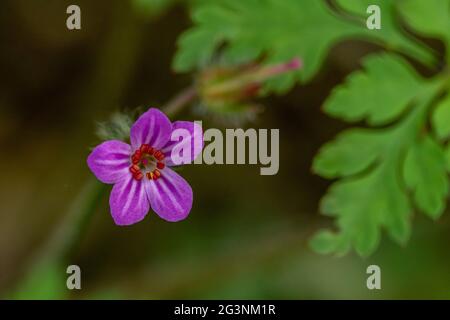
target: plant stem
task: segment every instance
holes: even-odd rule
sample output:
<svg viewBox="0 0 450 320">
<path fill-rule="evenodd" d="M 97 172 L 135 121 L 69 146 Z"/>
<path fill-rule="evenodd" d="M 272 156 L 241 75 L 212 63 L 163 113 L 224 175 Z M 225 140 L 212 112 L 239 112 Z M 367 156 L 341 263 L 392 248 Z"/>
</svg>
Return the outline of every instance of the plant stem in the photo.
<svg viewBox="0 0 450 320">
<path fill-rule="evenodd" d="M 108 189 L 107 186 L 99 182 L 91 175 L 87 180 L 76 197 L 70 205 L 64 218 L 56 228 L 44 246 L 37 254 L 33 260 L 25 278 L 29 278 L 39 267 L 67 261 L 76 248 L 79 241 L 83 236 L 87 229 L 88 225 L 97 209 L 100 201 Z M 197 92 L 194 86 L 191 86 L 182 91 L 170 101 L 162 109 L 166 114 L 172 117 L 179 112 L 197 97 Z M 19 291 L 26 281 L 18 284 Z"/>
<path fill-rule="evenodd" d="M 183 90 L 165 105 L 161 110 L 169 116 L 173 116 L 179 112 L 186 106 L 196 98 L 198 94 L 197 91 L 196 86 L 192 85 Z"/>
<path fill-rule="evenodd" d="M 89 177 L 68 209 L 66 216 L 55 231 L 50 240 L 45 248 L 44 252 L 51 254 L 49 258 L 61 260 L 64 260 L 68 258 L 75 248 L 77 240 L 81 238 L 89 223 L 98 206 L 98 204 L 106 192 L 107 186 L 98 182 L 94 177 Z"/>
<path fill-rule="evenodd" d="M 13 293 L 13 296 L 24 298 L 26 299 L 40 297 L 42 293 L 36 292 L 30 292 L 30 284 L 48 281 L 44 275 L 48 272 L 56 272 L 60 275 L 64 274 L 66 270 L 59 270 L 66 267 L 64 264 L 69 258 L 75 248 L 78 241 L 87 228 L 87 226 L 98 206 L 99 202 L 104 195 L 106 190 L 106 186 L 100 183 L 91 176 L 81 189 L 79 193 L 71 204 L 66 215 L 56 228 L 44 246 L 37 253 L 33 258 L 30 264 L 30 268 L 19 283 Z M 63 288 L 63 284 L 59 284 L 56 288 L 53 288 L 54 292 L 49 293 L 51 298 L 60 298 L 63 294 L 59 288 Z"/>
</svg>

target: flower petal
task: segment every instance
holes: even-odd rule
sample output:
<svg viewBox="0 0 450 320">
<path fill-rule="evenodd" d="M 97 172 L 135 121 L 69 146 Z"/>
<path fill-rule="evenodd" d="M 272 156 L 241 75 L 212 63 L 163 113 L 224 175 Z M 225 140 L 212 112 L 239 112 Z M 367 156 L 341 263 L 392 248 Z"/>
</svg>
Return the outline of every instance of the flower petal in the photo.
<svg viewBox="0 0 450 320">
<path fill-rule="evenodd" d="M 139 222 L 145 217 L 149 210 L 149 203 L 147 198 L 143 181 L 138 181 L 131 177 L 122 180 L 114 185 L 110 195 L 110 205 L 112 217 L 117 225 L 130 225 Z"/>
<path fill-rule="evenodd" d="M 128 169 L 130 162 L 131 146 L 121 141 L 115 140 L 109 140 L 111 141 L 106 141 L 96 147 L 87 158 L 88 167 L 101 182 L 110 184 L 118 182 L 120 180 L 129 173 Z"/>
<path fill-rule="evenodd" d="M 194 161 L 195 158 L 201 153 L 204 144 L 202 127 L 198 124 L 194 122 L 184 121 L 177 121 L 172 124 L 172 131 L 171 138 L 167 144 L 162 150 L 166 157 L 166 164 L 170 166 L 185 164 L 188 164 Z M 179 155 L 172 155 L 175 145 L 176 147 L 175 151 L 177 154 L 181 150 L 190 147 L 190 151 L 189 155 L 185 158 Z M 185 136 L 186 135 L 182 131 L 174 136 L 172 136 L 174 132 L 179 129 L 184 129 L 186 133 L 189 132 L 189 134 Z M 172 141 L 172 137 L 179 137 L 178 141 Z"/>
<path fill-rule="evenodd" d="M 147 194 L 151 207 L 159 216 L 165 220 L 173 222 L 185 219 L 191 210 L 193 201 L 193 194 L 192 189 L 188 183 L 179 175 L 169 168 L 166 167 L 162 172 L 161 177 L 157 180 L 146 181 L 146 188 Z"/>
<path fill-rule="evenodd" d="M 148 144 L 157 149 L 160 149 L 166 145 L 167 141 L 169 141 L 172 130 L 172 125 L 170 121 L 164 113 L 157 109 L 151 107 L 148 111 L 141 115 L 131 128 L 130 135 L 131 144 L 134 150 L 138 148 L 143 144 Z"/>
</svg>

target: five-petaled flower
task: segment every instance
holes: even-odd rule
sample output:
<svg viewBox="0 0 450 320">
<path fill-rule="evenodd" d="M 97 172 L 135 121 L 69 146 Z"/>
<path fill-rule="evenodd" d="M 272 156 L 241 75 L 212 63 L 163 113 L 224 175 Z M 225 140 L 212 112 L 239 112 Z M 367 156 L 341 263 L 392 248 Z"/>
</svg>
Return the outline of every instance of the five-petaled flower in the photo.
<svg viewBox="0 0 450 320">
<path fill-rule="evenodd" d="M 151 108 L 134 123 L 130 131 L 130 139 L 131 145 L 121 141 L 113 140 L 106 141 L 99 145 L 92 151 L 87 160 L 89 168 L 100 181 L 107 184 L 114 184 L 110 196 L 110 205 L 112 217 L 117 225 L 129 225 L 140 221 L 146 216 L 150 207 L 162 218 L 168 221 L 178 221 L 186 218 L 191 209 L 193 200 L 193 193 L 189 184 L 179 175 L 169 167 L 180 164 L 172 156 L 172 150 L 176 147 L 186 148 L 191 163 L 203 148 L 203 135 L 201 127 L 193 122 L 183 121 L 170 122 L 166 115 L 157 109 Z M 178 129 L 183 129 L 190 134 L 181 140 L 172 141 L 172 132 Z"/>
</svg>

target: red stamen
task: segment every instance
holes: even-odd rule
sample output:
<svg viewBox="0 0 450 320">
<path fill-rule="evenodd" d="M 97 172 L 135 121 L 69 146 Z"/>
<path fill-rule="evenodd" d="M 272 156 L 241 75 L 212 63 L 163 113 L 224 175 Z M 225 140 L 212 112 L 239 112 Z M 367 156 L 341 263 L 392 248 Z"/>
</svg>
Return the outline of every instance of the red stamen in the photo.
<svg viewBox="0 0 450 320">
<path fill-rule="evenodd" d="M 141 171 L 140 170 L 139 166 L 135 165 L 133 165 L 129 168 L 130 172 L 133 172 L 131 173 L 135 174 L 137 173 Z"/>
<path fill-rule="evenodd" d="M 165 165 L 165 164 L 161 162 L 157 162 L 157 165 L 156 165 L 158 169 L 162 169 L 160 170 L 164 169 Z"/>
<path fill-rule="evenodd" d="M 141 145 L 140 149 L 139 149 L 141 153 L 148 153 L 148 151 L 150 147 L 148 144 L 144 144 L 142 145 Z"/>
<path fill-rule="evenodd" d="M 132 157 L 132 163 L 136 165 L 137 164 L 139 163 L 140 159 L 140 158 L 135 156 L 134 154 Z"/>
<path fill-rule="evenodd" d="M 146 175 L 149 180 L 152 180 L 154 176 L 152 172 L 147 172 Z"/>
<path fill-rule="evenodd" d="M 165 157 L 163 153 L 162 152 L 158 150 L 154 155 L 157 160 L 160 161 L 164 159 Z"/>
<path fill-rule="evenodd" d="M 140 180 L 144 177 L 144 173 L 141 172 L 141 166 L 145 167 L 150 164 L 153 160 L 157 159 L 156 168 L 151 172 L 146 172 L 145 175 L 149 180 L 156 180 L 161 177 L 161 173 L 159 170 L 165 169 L 165 165 L 162 161 L 165 157 L 164 153 L 160 150 L 158 150 L 148 144 L 142 144 L 134 153 L 131 158 L 133 165 L 129 169 L 133 176 L 136 180 Z M 152 155 L 154 159 L 147 158 Z"/>
<path fill-rule="evenodd" d="M 154 176 L 155 181 L 156 180 L 160 177 L 161 177 L 161 172 L 157 169 L 156 168 L 153 172 Z"/>
</svg>

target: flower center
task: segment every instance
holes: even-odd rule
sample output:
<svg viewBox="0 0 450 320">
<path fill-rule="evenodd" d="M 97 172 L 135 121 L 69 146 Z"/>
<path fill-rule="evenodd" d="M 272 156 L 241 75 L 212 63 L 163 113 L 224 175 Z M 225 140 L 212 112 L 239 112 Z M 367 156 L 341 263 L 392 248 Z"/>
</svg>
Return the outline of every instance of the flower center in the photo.
<svg viewBox="0 0 450 320">
<path fill-rule="evenodd" d="M 132 165 L 128 168 L 132 174 L 134 179 L 141 180 L 145 176 L 150 180 L 156 180 L 161 177 L 161 170 L 163 170 L 165 166 L 163 161 L 165 157 L 162 151 L 154 148 L 147 144 L 142 144 L 140 148 L 135 151 L 131 157 Z"/>
</svg>

